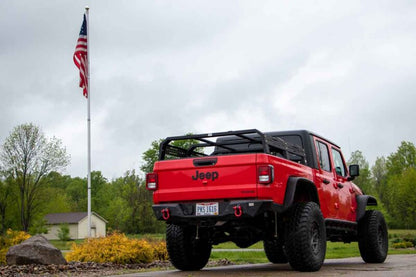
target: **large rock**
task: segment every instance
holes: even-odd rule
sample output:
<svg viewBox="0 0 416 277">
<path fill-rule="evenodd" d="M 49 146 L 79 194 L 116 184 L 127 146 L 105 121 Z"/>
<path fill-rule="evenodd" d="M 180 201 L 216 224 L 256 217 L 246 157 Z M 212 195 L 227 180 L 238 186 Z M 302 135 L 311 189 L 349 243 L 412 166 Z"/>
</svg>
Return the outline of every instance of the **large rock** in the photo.
<svg viewBox="0 0 416 277">
<path fill-rule="evenodd" d="M 36 235 L 26 240 L 20 244 L 10 247 L 6 255 L 6 260 L 8 265 L 38 264 L 66 264 L 66 261 L 63 256 L 60 250 L 55 247 L 51 244 L 48 241 L 44 236 L 40 235 Z"/>
</svg>

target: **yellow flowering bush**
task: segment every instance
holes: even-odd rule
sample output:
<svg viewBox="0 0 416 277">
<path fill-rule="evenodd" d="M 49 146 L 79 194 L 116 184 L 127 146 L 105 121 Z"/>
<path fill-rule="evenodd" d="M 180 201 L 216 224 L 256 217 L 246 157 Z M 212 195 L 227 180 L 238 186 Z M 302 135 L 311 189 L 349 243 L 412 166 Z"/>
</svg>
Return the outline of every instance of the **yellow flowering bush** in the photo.
<svg viewBox="0 0 416 277">
<path fill-rule="evenodd" d="M 159 242 L 153 244 L 153 255 L 155 260 L 159 260 L 164 261 L 169 259 L 169 258 L 165 242 Z"/>
<path fill-rule="evenodd" d="M 392 248 L 398 249 L 399 248 L 409 248 L 413 247 L 413 243 L 408 241 L 404 241 L 402 242 L 394 243 L 392 244 Z"/>
<path fill-rule="evenodd" d="M 66 259 L 69 261 L 91 262 L 104 263 L 108 262 L 120 264 L 149 263 L 154 260 L 156 255 L 159 257 L 164 257 L 162 243 L 155 248 L 150 243 L 145 240 L 131 239 L 127 238 L 124 234 L 118 233 L 114 233 L 106 237 L 92 238 L 87 240 L 81 244 L 77 245 L 74 243 L 71 248 L 71 251 L 66 255 Z M 166 245 L 164 250 L 166 253 Z"/>
<path fill-rule="evenodd" d="M 29 238 L 30 238 L 30 235 L 23 231 L 14 231 L 10 229 L 8 229 L 5 235 L 0 237 L 0 264 L 6 264 L 6 255 L 8 250 L 11 246 L 16 245 L 20 243 Z"/>
</svg>

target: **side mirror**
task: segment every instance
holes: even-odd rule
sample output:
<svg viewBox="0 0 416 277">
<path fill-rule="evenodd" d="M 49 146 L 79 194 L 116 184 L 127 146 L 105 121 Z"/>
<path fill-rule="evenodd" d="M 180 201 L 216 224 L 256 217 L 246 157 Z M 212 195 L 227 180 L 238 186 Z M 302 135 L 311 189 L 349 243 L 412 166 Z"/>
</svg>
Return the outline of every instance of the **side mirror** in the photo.
<svg viewBox="0 0 416 277">
<path fill-rule="evenodd" d="M 355 164 L 349 166 L 349 175 L 350 175 L 348 179 L 350 181 L 354 179 L 355 179 L 355 177 L 359 176 L 359 165 Z"/>
</svg>

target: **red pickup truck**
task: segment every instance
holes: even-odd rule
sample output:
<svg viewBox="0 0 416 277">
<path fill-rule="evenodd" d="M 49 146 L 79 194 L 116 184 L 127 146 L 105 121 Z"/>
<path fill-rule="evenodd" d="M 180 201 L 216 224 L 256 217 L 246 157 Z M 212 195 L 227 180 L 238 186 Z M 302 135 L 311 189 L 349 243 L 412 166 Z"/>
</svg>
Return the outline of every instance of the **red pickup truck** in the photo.
<svg viewBox="0 0 416 277">
<path fill-rule="evenodd" d="M 358 242 L 361 255 L 364 261 L 370 263 L 382 263 L 386 259 L 388 247 L 387 225 L 381 212 L 374 210 L 367 210 L 367 206 L 377 206 L 376 198 L 365 194 L 351 181 L 360 174 L 358 165 L 351 165 L 347 168 L 339 146 L 320 136 L 306 130 L 270 132 L 266 133 L 254 129 L 247 130 L 168 137 L 160 144 L 159 159 L 154 165 L 154 170 L 146 176 L 146 187 L 153 192 L 153 209 L 157 218 L 167 222 L 167 248 L 172 264 L 180 270 L 199 270 L 205 266 L 210 256 L 212 246 L 230 240 L 243 249 L 262 240 L 266 255 L 271 263 L 290 263 L 291 267 L 300 271 L 318 271 L 322 266 L 326 251 L 326 241 Z"/>
</svg>

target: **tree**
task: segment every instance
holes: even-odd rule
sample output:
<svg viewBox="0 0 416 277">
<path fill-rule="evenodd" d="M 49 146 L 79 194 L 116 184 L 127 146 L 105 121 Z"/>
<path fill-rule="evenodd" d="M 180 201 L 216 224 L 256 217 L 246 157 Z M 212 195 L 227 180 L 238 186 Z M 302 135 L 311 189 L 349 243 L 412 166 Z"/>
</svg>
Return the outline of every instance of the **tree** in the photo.
<svg viewBox="0 0 416 277">
<path fill-rule="evenodd" d="M 387 159 L 386 165 L 387 167 L 388 175 L 392 176 L 393 175 L 399 175 L 405 170 L 409 168 L 416 168 L 416 148 L 413 143 L 403 141 L 396 152 L 391 154 Z"/>
<path fill-rule="evenodd" d="M 72 211 L 79 212 L 86 211 L 87 209 L 87 185 L 86 180 L 79 177 L 74 177 L 68 185 L 66 189 L 66 193 L 70 199 L 72 203 Z"/>
<path fill-rule="evenodd" d="M 103 175 L 101 171 L 92 171 L 91 174 L 91 206 L 92 210 L 93 210 L 99 213 L 99 214 L 102 213 L 102 209 L 108 204 L 108 197 L 106 197 L 106 187 L 108 186 L 108 182 L 107 180 Z M 85 185 L 86 188 L 87 186 L 87 181 L 88 180 L 84 179 Z"/>
<path fill-rule="evenodd" d="M 150 233 L 161 232 L 163 229 L 163 223 L 157 221 L 153 213 L 152 206 L 152 192 L 146 190 L 144 182 L 136 173 L 135 170 L 129 170 L 121 177 L 114 180 L 103 188 L 100 192 L 100 208 L 101 206 L 100 214 L 105 218 L 109 220 L 109 228 L 127 233 Z"/>
<path fill-rule="evenodd" d="M 29 227 L 29 232 L 31 235 L 42 234 L 46 234 L 48 233 L 47 220 L 46 221 L 43 217 L 42 219 L 35 220 L 31 225 L 30 229 Z"/>
<path fill-rule="evenodd" d="M 140 168 L 145 174 L 148 173 L 152 172 L 153 170 L 154 163 L 158 160 L 158 157 L 160 145 L 163 140 L 163 139 L 152 141 L 151 146 L 148 150 L 143 153 L 142 158 L 145 162 Z M 189 140 L 179 140 L 173 141 L 169 144 L 178 147 L 184 148 L 186 149 L 193 145 L 200 143 L 200 141 L 192 139 L 187 139 Z M 200 148 L 196 148 L 195 151 L 201 150 L 200 149 Z M 188 133 L 187 135 L 192 135 L 192 133 Z"/>
<path fill-rule="evenodd" d="M 377 158 L 374 165 L 371 170 L 373 178 L 374 186 L 376 190 L 381 201 L 385 202 L 386 184 L 387 170 L 386 163 L 386 159 L 383 157 L 377 157 Z"/>
<path fill-rule="evenodd" d="M 416 168 L 407 168 L 400 175 L 395 175 L 388 180 L 388 195 L 390 205 L 388 207 L 394 221 L 393 227 L 410 229 L 411 228 L 416 228 L 416 195 L 414 192 L 414 185 L 416 182 Z"/>
<path fill-rule="evenodd" d="M 352 151 L 348 164 L 358 164 L 360 168 L 360 176 L 356 177 L 354 181 L 354 183 L 358 185 L 366 194 L 373 194 L 374 190 L 372 186 L 371 176 L 369 166 L 369 164 L 365 158 L 362 152 L 358 150 L 357 150 L 353 152 Z"/>
<path fill-rule="evenodd" d="M 414 185 L 416 182 L 416 148 L 413 143 L 403 141 L 396 152 L 387 157 L 386 164 L 386 187 L 384 195 L 385 203 L 388 210 L 394 220 L 394 227 L 407 228 L 414 228 L 416 225 L 416 220 L 415 216 L 416 212 L 416 196 L 414 192 Z"/>
<path fill-rule="evenodd" d="M 21 227 L 24 231 L 28 231 L 34 213 L 40 203 L 38 200 L 44 186 L 44 179 L 46 175 L 52 171 L 58 171 L 65 168 L 69 163 L 69 157 L 60 140 L 54 137 L 50 139 L 46 138 L 44 134 L 39 127 L 31 123 L 19 125 L 17 125 L 6 139 L 0 151 L 0 163 L 4 175 L 12 179 L 18 188 Z"/>
<path fill-rule="evenodd" d="M 139 213 L 140 207 L 142 203 L 140 201 L 140 197 L 139 186 L 142 181 L 138 175 L 136 175 L 135 170 L 127 171 L 123 177 L 116 179 L 112 184 L 117 187 L 120 197 L 126 205 L 126 219 L 123 223 L 123 227 L 127 233 L 138 233 L 139 228 L 139 224 L 140 218 L 144 217 L 144 215 Z"/>
<path fill-rule="evenodd" d="M 7 224 L 6 221 L 6 211 L 8 210 L 10 202 L 10 199 L 12 195 L 12 191 L 11 182 L 8 180 L 3 180 L 5 181 L 0 180 L 0 235 L 5 233 Z"/>
<path fill-rule="evenodd" d="M 58 238 L 62 241 L 69 241 L 70 239 L 70 233 L 69 226 L 66 222 L 65 224 L 61 224 L 58 231 Z"/>
<path fill-rule="evenodd" d="M 156 140 L 151 143 L 151 147 L 146 151 L 143 153 L 142 158 L 145 162 L 140 168 L 145 174 L 153 171 L 153 168 L 154 164 L 158 159 L 159 148 L 160 144 L 163 140 L 161 138 L 160 140 Z"/>
<path fill-rule="evenodd" d="M 165 226 L 164 222 L 158 221 L 154 215 L 152 207 L 152 192 L 147 190 L 144 181 L 138 186 L 139 192 L 139 197 L 140 205 L 139 214 L 141 215 L 139 223 L 139 232 L 144 233 L 163 233 Z"/>
</svg>

